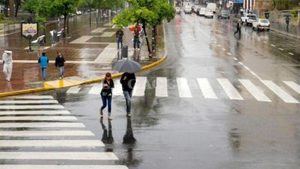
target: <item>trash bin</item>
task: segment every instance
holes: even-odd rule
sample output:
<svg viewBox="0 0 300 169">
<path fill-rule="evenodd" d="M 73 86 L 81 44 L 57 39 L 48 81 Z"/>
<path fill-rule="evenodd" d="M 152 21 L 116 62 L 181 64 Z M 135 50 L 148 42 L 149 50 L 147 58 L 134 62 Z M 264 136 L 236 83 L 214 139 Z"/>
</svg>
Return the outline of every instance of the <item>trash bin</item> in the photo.
<svg viewBox="0 0 300 169">
<path fill-rule="evenodd" d="M 129 46 L 125 45 L 122 47 L 121 54 L 121 59 L 124 58 L 128 58 L 128 47 Z"/>
</svg>

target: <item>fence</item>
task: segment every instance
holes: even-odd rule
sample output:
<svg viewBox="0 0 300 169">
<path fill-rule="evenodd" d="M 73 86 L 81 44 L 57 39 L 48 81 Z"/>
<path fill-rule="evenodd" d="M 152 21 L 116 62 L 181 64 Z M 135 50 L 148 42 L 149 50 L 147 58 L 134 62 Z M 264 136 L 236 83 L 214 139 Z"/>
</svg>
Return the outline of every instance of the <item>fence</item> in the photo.
<svg viewBox="0 0 300 169">
<path fill-rule="evenodd" d="M 21 29 L 21 25 L 19 24 L 0 24 L 0 35 L 3 35 L 18 31 L 22 30 Z"/>
</svg>

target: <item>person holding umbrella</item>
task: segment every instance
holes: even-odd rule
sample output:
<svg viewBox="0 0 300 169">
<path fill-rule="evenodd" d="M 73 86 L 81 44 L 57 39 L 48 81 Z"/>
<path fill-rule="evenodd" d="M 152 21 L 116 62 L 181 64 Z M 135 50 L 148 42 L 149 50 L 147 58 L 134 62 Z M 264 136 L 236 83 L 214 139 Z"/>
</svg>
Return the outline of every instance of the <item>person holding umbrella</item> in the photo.
<svg viewBox="0 0 300 169">
<path fill-rule="evenodd" d="M 123 58 L 125 59 L 120 60 L 113 64 L 113 69 L 118 71 L 120 72 L 124 72 L 121 77 L 120 82 L 122 84 L 122 88 L 124 96 L 126 103 L 126 108 L 127 116 L 131 116 L 131 102 L 132 94 L 136 81 L 135 71 L 136 72 L 137 72 L 141 70 L 141 65 L 137 62 L 131 60 L 127 58 Z"/>
<path fill-rule="evenodd" d="M 122 88 L 124 96 L 126 103 L 126 108 L 127 116 L 131 116 L 131 102 L 132 94 L 136 81 L 136 77 L 134 73 L 124 72 L 126 73 L 123 73 L 121 78 L 120 81 L 121 85 L 122 83 Z"/>
<path fill-rule="evenodd" d="M 108 105 L 108 119 L 111 120 L 112 120 L 111 115 L 111 110 L 112 94 L 112 90 L 114 87 L 114 81 L 112 80 L 111 73 L 107 72 L 103 81 L 103 86 L 101 92 L 101 97 L 103 105 L 102 106 L 100 112 L 101 118 L 103 118 L 103 111 Z"/>
</svg>

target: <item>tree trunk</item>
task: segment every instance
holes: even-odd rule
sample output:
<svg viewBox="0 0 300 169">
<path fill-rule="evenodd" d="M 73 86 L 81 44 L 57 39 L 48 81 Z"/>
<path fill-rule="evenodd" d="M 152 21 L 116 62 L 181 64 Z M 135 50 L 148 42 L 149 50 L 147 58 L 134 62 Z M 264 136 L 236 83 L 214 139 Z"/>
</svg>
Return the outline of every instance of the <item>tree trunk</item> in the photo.
<svg viewBox="0 0 300 169">
<path fill-rule="evenodd" d="M 14 0 L 7 0 L 9 1 L 8 5 L 9 3 L 8 7 L 9 5 L 10 11 L 9 16 L 12 17 L 14 17 L 15 10 L 14 9 Z"/>
<path fill-rule="evenodd" d="M 90 10 L 89 15 L 90 29 L 92 26 L 92 9 L 93 8 L 89 7 L 89 12 Z"/>
<path fill-rule="evenodd" d="M 145 21 L 141 22 L 143 23 L 143 30 L 144 32 L 147 45 L 149 56 L 151 58 L 152 58 L 152 54 L 149 41 L 147 34 L 146 27 L 146 22 Z"/>
<path fill-rule="evenodd" d="M 64 32 L 68 32 L 66 33 L 69 34 L 69 29 L 67 23 L 67 18 L 69 16 L 65 14 L 64 17 Z"/>
<path fill-rule="evenodd" d="M 21 0 L 14 0 L 15 4 L 15 17 L 17 17 L 18 16 L 18 12 L 21 4 Z"/>
<path fill-rule="evenodd" d="M 157 25 L 154 25 L 152 28 L 152 53 L 154 56 L 156 52 L 157 40 Z"/>
</svg>

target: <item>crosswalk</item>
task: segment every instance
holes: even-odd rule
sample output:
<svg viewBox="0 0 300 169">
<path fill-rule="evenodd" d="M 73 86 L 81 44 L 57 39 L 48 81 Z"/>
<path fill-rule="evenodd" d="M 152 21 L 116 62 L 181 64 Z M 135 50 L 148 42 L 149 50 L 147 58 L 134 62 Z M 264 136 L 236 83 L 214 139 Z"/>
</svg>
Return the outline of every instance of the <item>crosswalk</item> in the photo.
<svg viewBox="0 0 300 169">
<path fill-rule="evenodd" d="M 269 80 L 261 80 L 261 81 L 250 79 L 237 79 L 233 81 L 226 78 L 218 78 L 214 79 L 202 78 L 189 79 L 181 77 L 174 79 L 169 79 L 165 77 L 159 77 L 155 78 L 154 82 L 146 77 L 137 77 L 137 82 L 133 94 L 136 97 L 143 97 L 148 89 L 155 89 L 154 92 L 155 97 L 160 98 L 167 98 L 174 95 L 180 98 L 201 98 L 213 100 L 218 100 L 223 99 L 240 101 L 253 100 L 269 103 L 279 99 L 285 103 L 294 104 L 299 104 L 298 100 L 300 92 L 300 86 L 297 82 L 291 81 L 274 82 Z M 77 86 L 69 88 L 66 92 L 68 94 L 82 94 L 86 93 L 92 95 L 99 95 L 102 87 L 101 84 L 95 84 L 90 86 Z M 122 95 L 122 89 L 119 80 L 115 80 L 115 87 L 113 90 L 114 97 Z M 196 83 L 197 88 L 191 84 Z M 250 96 L 244 96 L 246 92 Z"/>
<path fill-rule="evenodd" d="M 0 169 L 97 169 L 128 169 L 126 166 L 110 164 L 109 161 L 115 162 L 119 158 L 112 152 L 99 152 L 99 150 L 105 146 L 103 142 L 97 139 L 93 133 L 86 129 L 85 125 L 81 122 L 60 104 L 51 96 L 19 96 L 0 101 L 0 161 L 1 159 Z M 65 163 L 69 161 L 76 161 L 77 165 Z M 85 163 L 87 161 L 93 161 L 93 165 Z M 79 165 L 80 161 L 84 164 Z"/>
</svg>

